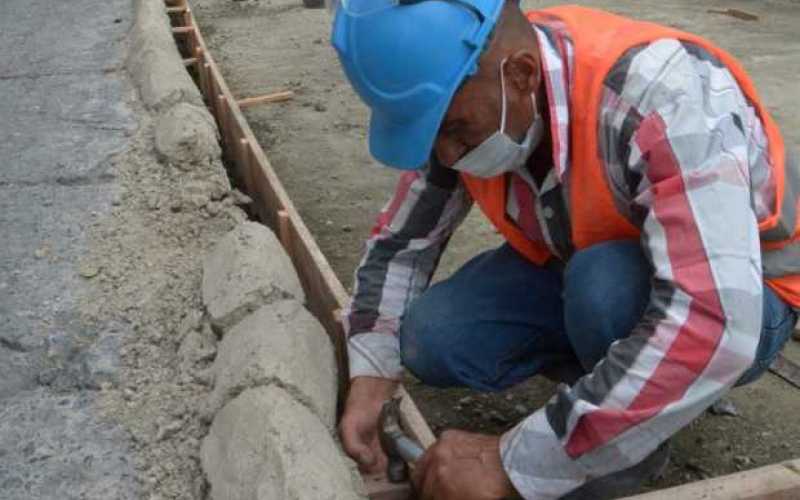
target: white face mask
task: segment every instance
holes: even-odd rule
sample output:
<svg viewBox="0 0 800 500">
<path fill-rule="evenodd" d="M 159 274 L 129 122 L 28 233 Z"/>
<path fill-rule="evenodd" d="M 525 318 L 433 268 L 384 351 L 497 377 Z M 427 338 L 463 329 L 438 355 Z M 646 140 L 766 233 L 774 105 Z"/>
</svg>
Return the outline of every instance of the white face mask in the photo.
<svg viewBox="0 0 800 500">
<path fill-rule="evenodd" d="M 535 95 L 531 95 L 534 117 L 533 121 L 526 133 L 522 143 L 518 143 L 505 133 L 506 117 L 506 95 L 503 69 L 506 59 L 501 62 L 500 69 L 502 104 L 500 129 L 457 161 L 451 168 L 482 178 L 489 178 L 512 171 L 524 165 L 541 140 L 544 132 L 544 124 L 541 115 L 537 113 Z"/>
</svg>

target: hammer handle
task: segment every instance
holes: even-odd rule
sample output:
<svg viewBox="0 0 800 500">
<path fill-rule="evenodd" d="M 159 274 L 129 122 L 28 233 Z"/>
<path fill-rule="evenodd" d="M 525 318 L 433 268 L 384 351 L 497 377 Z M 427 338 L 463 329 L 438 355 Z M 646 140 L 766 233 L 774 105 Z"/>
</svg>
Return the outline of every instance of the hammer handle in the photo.
<svg viewBox="0 0 800 500">
<path fill-rule="evenodd" d="M 396 450 L 402 459 L 408 463 L 412 464 L 420 458 L 424 452 L 424 449 L 413 440 L 404 435 L 400 435 L 395 437 L 395 444 Z"/>
</svg>

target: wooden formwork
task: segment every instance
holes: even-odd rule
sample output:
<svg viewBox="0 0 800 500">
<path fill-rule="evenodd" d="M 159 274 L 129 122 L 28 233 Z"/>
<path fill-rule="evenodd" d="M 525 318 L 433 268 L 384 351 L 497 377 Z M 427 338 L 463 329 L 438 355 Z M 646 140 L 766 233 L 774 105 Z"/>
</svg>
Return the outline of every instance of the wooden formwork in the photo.
<svg viewBox="0 0 800 500">
<path fill-rule="evenodd" d="M 192 74 L 219 126 L 224 155 L 232 174 L 253 200 L 252 211 L 264 223 L 273 229 L 295 266 L 306 295 L 308 307 L 322 324 L 334 343 L 339 371 L 339 405 L 344 402 L 349 378 L 346 345 L 340 314 L 348 299 L 347 292 L 333 271 L 282 185 L 243 114 L 241 108 L 253 105 L 290 99 L 290 91 L 236 101 L 204 41 L 187 0 L 165 0 L 167 12 L 172 22 L 177 45 L 185 57 L 184 63 Z M 706 480 L 627 498 L 636 500 L 800 500 L 800 459 Z M 406 390 L 401 385 L 397 394 L 402 397 L 401 412 L 402 423 L 410 435 L 426 447 L 435 441 L 434 435 Z M 382 476 L 364 477 L 368 496 L 374 500 L 407 500 L 410 496 L 409 485 L 392 485 Z"/>
</svg>

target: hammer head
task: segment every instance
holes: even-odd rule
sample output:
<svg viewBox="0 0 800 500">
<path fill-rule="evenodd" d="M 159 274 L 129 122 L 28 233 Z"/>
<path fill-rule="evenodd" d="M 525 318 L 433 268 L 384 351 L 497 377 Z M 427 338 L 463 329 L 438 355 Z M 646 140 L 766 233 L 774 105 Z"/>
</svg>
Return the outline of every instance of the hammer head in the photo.
<svg viewBox="0 0 800 500">
<path fill-rule="evenodd" d="M 403 482 L 408 479 L 408 466 L 399 453 L 397 447 L 397 442 L 398 438 L 403 436 L 403 432 L 400 424 L 400 398 L 392 398 L 383 404 L 378 423 L 379 440 L 382 448 L 388 457 L 387 476 L 390 481 L 396 483 Z"/>
<path fill-rule="evenodd" d="M 387 456 L 399 456 L 395 445 L 397 437 L 401 436 L 403 431 L 400 425 L 400 398 L 393 398 L 383 403 L 378 423 L 379 437 L 382 447 Z"/>
</svg>

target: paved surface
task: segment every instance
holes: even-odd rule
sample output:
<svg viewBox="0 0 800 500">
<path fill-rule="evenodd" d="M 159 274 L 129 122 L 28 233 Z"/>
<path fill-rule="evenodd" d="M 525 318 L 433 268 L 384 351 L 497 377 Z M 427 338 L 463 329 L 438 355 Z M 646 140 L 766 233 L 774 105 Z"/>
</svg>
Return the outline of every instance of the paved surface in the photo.
<svg viewBox="0 0 800 500">
<path fill-rule="evenodd" d="M 123 62 L 125 38 L 133 17 L 131 0 L 72 0 L 63 3 L 44 0 L 2 0 L 0 8 L 0 126 L 0 274 L 0 497 L 7 499 L 123 499 L 137 496 L 127 437 L 120 429 L 99 420 L 92 405 L 103 383 L 114 383 L 118 364 L 117 347 L 126 329 L 121 325 L 84 325 L 77 308 L 89 285 L 80 273 L 80 259 L 86 248 L 86 232 L 93 219 L 109 212 L 118 186 L 108 158 L 124 149 L 137 124 L 122 99 L 131 90 L 125 81 Z"/>
</svg>

